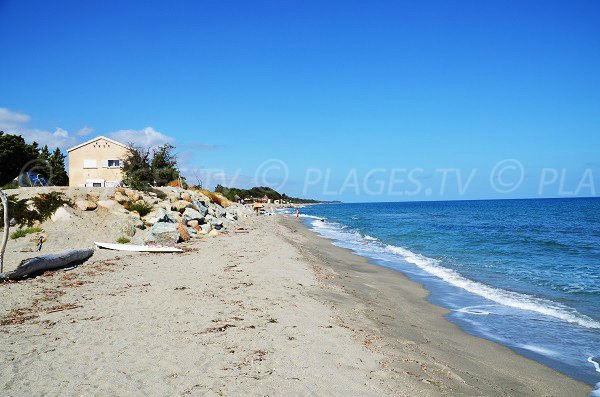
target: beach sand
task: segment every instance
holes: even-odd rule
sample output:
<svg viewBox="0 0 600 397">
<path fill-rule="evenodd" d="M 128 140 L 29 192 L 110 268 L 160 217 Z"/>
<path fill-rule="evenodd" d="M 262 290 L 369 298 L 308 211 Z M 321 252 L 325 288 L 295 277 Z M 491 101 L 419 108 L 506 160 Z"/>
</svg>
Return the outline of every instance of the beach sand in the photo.
<svg viewBox="0 0 600 397">
<path fill-rule="evenodd" d="M 247 225 L 251 232 L 230 234 L 188 242 L 184 254 L 151 254 L 99 255 L 77 268 L 46 273 L 33 279 L 1 284 L 0 319 L 0 384 L 4 395 L 424 395 L 585 395 L 591 388 L 490 341 L 467 335 L 443 317 L 444 310 L 425 301 L 427 291 L 398 272 L 377 266 L 315 235 L 297 220 L 279 216 L 250 218 Z"/>
</svg>

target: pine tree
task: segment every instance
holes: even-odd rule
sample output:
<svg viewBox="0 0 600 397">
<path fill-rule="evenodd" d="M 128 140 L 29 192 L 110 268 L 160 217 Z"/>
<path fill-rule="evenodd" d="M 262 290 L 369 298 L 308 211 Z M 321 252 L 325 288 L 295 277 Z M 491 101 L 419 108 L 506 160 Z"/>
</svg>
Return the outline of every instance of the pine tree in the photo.
<svg viewBox="0 0 600 397">
<path fill-rule="evenodd" d="M 169 144 L 165 144 L 153 150 L 153 157 L 151 163 L 151 169 L 154 180 L 156 186 L 164 186 L 170 182 L 177 181 L 180 175 L 177 165 L 177 160 L 176 156 L 173 152 L 174 146 Z"/>
<path fill-rule="evenodd" d="M 43 175 L 47 180 L 53 177 L 53 172 L 52 167 L 50 161 L 51 154 L 47 145 L 44 145 L 40 150 L 38 156 L 38 160 L 36 163 L 29 171 L 39 174 Z"/>
<path fill-rule="evenodd" d="M 56 148 L 54 152 L 50 155 L 49 160 L 49 164 L 51 168 L 52 172 L 52 178 L 51 182 L 57 186 L 68 186 L 69 180 L 65 165 L 65 160 L 66 156 L 62 154 L 59 148 Z"/>
</svg>

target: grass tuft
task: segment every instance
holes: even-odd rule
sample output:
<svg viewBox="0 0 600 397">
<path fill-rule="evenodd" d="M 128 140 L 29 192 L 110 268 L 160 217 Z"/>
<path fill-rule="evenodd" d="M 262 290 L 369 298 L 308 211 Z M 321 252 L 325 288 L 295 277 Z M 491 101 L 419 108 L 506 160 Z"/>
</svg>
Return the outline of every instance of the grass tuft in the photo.
<svg viewBox="0 0 600 397">
<path fill-rule="evenodd" d="M 42 231 L 42 229 L 40 228 L 29 227 L 27 228 L 20 228 L 14 231 L 10 236 L 11 239 L 16 239 L 27 236 L 29 234 L 37 233 Z"/>
<path fill-rule="evenodd" d="M 152 206 L 142 201 L 137 201 L 139 202 L 125 204 L 125 208 L 129 211 L 134 211 L 136 212 L 142 217 L 150 213 L 152 209 Z"/>
<path fill-rule="evenodd" d="M 126 244 L 130 242 L 130 239 L 126 237 L 120 237 L 117 239 L 117 243 L 122 244 Z"/>
</svg>

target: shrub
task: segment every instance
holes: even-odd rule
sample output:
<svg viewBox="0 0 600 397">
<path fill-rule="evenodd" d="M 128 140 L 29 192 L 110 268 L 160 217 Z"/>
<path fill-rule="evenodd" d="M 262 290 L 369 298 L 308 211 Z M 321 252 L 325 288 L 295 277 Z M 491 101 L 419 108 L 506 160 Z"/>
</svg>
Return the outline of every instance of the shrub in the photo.
<svg viewBox="0 0 600 397">
<path fill-rule="evenodd" d="M 152 206 L 142 201 L 137 201 L 139 202 L 132 203 L 128 203 L 125 207 L 127 210 L 136 212 L 142 217 L 146 215 L 151 212 L 152 208 Z"/>
<path fill-rule="evenodd" d="M 33 202 L 33 206 L 28 205 L 29 198 L 17 199 L 16 196 L 9 196 L 9 218 L 14 218 L 18 225 L 22 225 L 31 226 L 36 221 L 42 222 L 48 219 L 57 209 L 65 204 L 72 206 L 70 200 L 64 198 L 63 194 L 59 192 L 52 192 L 50 193 L 42 194 L 31 199 Z M 3 216 L 3 211 L 0 206 L 0 220 Z"/>
<path fill-rule="evenodd" d="M 130 239 L 126 237 L 120 237 L 117 239 L 117 243 L 122 244 L 126 244 L 130 242 Z"/>
<path fill-rule="evenodd" d="M 24 229 L 20 228 L 13 232 L 10 236 L 11 239 L 16 239 L 22 237 L 23 237 L 29 234 L 41 232 L 43 230 L 39 228 L 37 228 L 29 227 Z"/>
<path fill-rule="evenodd" d="M 4 190 L 17 189 L 19 188 L 18 184 L 14 182 L 11 182 L 7 184 L 1 187 L 0 186 L 0 190 Z"/>
<path fill-rule="evenodd" d="M 9 204 L 8 205 L 9 218 L 14 219 L 18 225 L 23 225 L 30 226 L 36 221 L 42 221 L 41 214 L 40 216 L 39 212 L 32 208 L 28 204 L 28 199 L 17 199 L 14 195 L 8 197 Z M 0 219 L 3 219 L 3 209 L 0 205 Z"/>
<path fill-rule="evenodd" d="M 66 204 L 72 207 L 73 203 L 68 199 L 64 197 L 63 193 L 57 192 L 51 192 L 38 195 L 32 199 L 36 208 L 39 213 L 41 218 L 40 221 L 44 221 L 50 217 L 56 210 Z"/>
</svg>

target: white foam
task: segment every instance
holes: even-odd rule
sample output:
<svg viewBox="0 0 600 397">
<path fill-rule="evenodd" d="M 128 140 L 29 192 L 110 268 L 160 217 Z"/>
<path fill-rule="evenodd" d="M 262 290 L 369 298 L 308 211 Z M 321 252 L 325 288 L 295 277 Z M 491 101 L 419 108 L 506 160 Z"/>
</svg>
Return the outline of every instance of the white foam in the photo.
<svg viewBox="0 0 600 397">
<path fill-rule="evenodd" d="M 467 291 L 503 305 L 529 311 L 535 312 L 588 328 L 600 329 L 600 323 L 584 315 L 569 307 L 544 299 L 534 297 L 524 294 L 493 287 L 468 279 L 457 272 L 439 265 L 439 261 L 419 254 L 416 254 L 404 248 L 390 245 L 385 248 L 403 257 L 404 260 L 415 265 L 429 273 L 455 286 Z"/>
<path fill-rule="evenodd" d="M 527 344 L 519 344 L 518 347 L 546 356 L 553 356 L 557 357 L 560 356 L 560 353 L 543 347 Z"/>
<path fill-rule="evenodd" d="M 438 260 L 414 253 L 407 249 L 392 245 L 384 245 L 376 239 L 370 236 L 366 237 L 355 231 L 351 231 L 344 226 L 333 222 L 312 221 L 311 225 L 315 231 L 324 236 L 339 242 L 338 245 L 355 250 L 359 254 L 375 259 L 388 260 L 399 259 L 414 265 L 426 272 L 454 286 L 505 306 L 533 312 L 591 329 L 600 329 L 600 322 L 578 312 L 574 309 L 545 299 L 535 297 L 525 294 L 501 289 L 468 279 L 457 272 L 439 265 Z"/>
<path fill-rule="evenodd" d="M 600 363 L 595 361 L 593 358 L 594 357 L 589 357 L 588 356 L 587 361 L 593 364 L 595 368 L 596 372 L 599 372 L 600 374 Z"/>
</svg>

